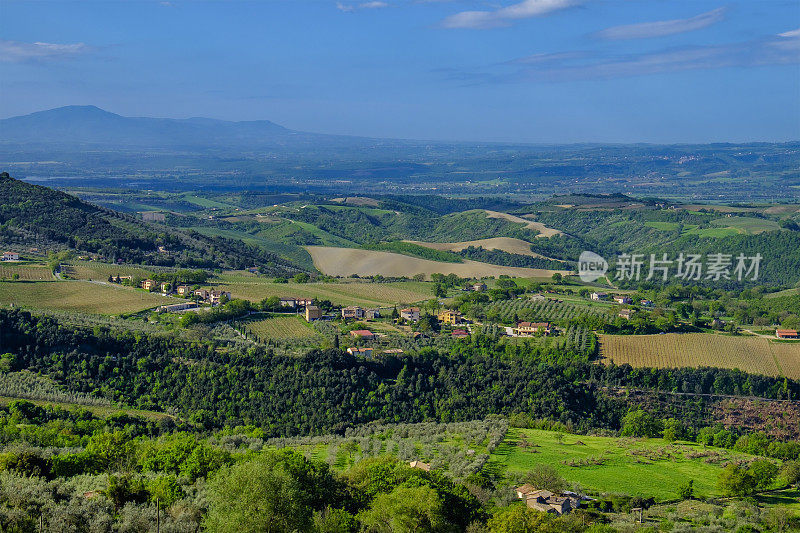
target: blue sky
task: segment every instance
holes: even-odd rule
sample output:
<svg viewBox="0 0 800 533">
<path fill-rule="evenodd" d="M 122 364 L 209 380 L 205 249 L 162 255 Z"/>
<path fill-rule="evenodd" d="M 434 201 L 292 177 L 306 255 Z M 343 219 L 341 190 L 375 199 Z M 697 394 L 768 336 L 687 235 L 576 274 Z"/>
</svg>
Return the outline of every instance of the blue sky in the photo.
<svg viewBox="0 0 800 533">
<path fill-rule="evenodd" d="M 1 0 L 0 9 L 0 116 L 5 117 L 70 104 L 92 104 L 123 115 L 177 117 L 203 116 L 236 120 L 269 119 L 293 129 L 369 136 L 426 139 L 533 142 L 690 142 L 800 139 L 800 3 L 795 0 L 486 0 L 348 0 L 182 1 L 32 2 Z"/>
</svg>

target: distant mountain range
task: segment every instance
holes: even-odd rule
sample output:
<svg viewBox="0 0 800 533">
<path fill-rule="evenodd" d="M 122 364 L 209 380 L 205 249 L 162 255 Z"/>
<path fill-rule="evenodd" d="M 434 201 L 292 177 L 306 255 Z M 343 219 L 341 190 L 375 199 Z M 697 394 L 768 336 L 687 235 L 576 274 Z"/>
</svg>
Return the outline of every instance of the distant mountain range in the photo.
<svg viewBox="0 0 800 533">
<path fill-rule="evenodd" d="M 238 149 L 252 147 L 305 144 L 311 141 L 349 140 L 354 141 L 359 138 L 299 132 L 291 130 L 267 120 L 237 122 L 203 118 L 176 119 L 136 117 L 126 117 L 91 106 L 68 106 L 0 120 L 0 143 L 27 145 L 96 146 L 109 146 L 135 149 L 150 148 L 215 148 Z"/>
</svg>

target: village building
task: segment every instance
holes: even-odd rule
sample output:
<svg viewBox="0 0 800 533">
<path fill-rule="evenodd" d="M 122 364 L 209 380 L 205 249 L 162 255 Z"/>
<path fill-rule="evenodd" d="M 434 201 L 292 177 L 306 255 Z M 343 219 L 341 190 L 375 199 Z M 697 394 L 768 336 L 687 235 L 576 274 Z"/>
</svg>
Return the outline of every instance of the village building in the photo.
<svg viewBox="0 0 800 533">
<path fill-rule="evenodd" d="M 295 308 L 297 305 L 296 300 L 293 298 L 280 298 L 279 300 L 280 304 L 282 307 L 286 307 Z"/>
<path fill-rule="evenodd" d="M 628 305 L 632 303 L 632 299 L 628 296 L 624 295 L 615 295 L 614 297 L 614 301 L 619 304 L 626 305 Z"/>
<path fill-rule="evenodd" d="M 351 319 L 360 319 L 364 318 L 365 314 L 364 309 L 358 306 L 349 306 L 341 309 L 341 314 L 342 318 L 346 320 Z"/>
<path fill-rule="evenodd" d="M 395 355 L 404 353 L 404 350 L 400 348 L 392 348 L 384 350 L 383 350 L 382 354 Z"/>
<path fill-rule="evenodd" d="M 487 289 L 487 285 L 484 283 L 480 282 L 472 285 L 472 290 L 478 292 L 485 292 Z"/>
<path fill-rule="evenodd" d="M 591 300 L 598 301 L 606 300 L 609 296 L 605 293 L 601 292 L 592 292 L 590 296 Z"/>
<path fill-rule="evenodd" d="M 349 332 L 352 337 L 368 340 L 372 340 L 376 337 L 371 331 L 367 330 L 354 330 Z"/>
<path fill-rule="evenodd" d="M 469 333 L 465 330 L 461 329 L 457 329 L 452 332 L 451 336 L 454 338 L 464 338 L 469 337 Z"/>
<path fill-rule="evenodd" d="M 621 309 L 618 314 L 618 316 L 627 320 L 630 320 L 633 315 L 633 310 L 629 309 Z"/>
<path fill-rule="evenodd" d="M 355 356 L 368 357 L 372 357 L 373 353 L 373 348 L 369 347 L 349 347 L 346 351 L 351 355 Z"/>
<path fill-rule="evenodd" d="M 314 303 L 313 298 L 306 298 L 300 297 L 302 298 L 295 298 L 296 306 L 300 307 L 304 307 L 315 304 Z"/>
<path fill-rule="evenodd" d="M 646 299 L 644 299 L 640 301 L 640 304 L 645 307 L 652 307 L 654 306 L 654 302 L 650 300 Z"/>
<path fill-rule="evenodd" d="M 533 336 L 537 334 L 549 335 L 553 331 L 549 322 L 519 322 L 515 328 L 513 328 L 513 335 L 518 336 Z"/>
<path fill-rule="evenodd" d="M 151 290 L 156 286 L 156 282 L 153 280 L 147 279 L 141 282 L 141 287 L 142 289 L 150 291 Z"/>
<path fill-rule="evenodd" d="M 305 319 L 309 322 L 314 320 L 318 320 L 322 318 L 322 310 L 317 306 L 311 305 L 305 306 Z"/>
<path fill-rule="evenodd" d="M 365 310 L 364 315 L 365 318 L 369 320 L 374 320 L 380 318 L 381 316 L 380 310 L 376 308 L 377 309 L 369 309 Z"/>
<path fill-rule="evenodd" d="M 223 299 L 230 300 L 231 298 L 231 293 L 226 291 L 218 290 L 211 290 L 208 294 L 207 300 L 213 305 L 217 305 L 221 303 Z"/>
<path fill-rule="evenodd" d="M 417 307 L 409 307 L 411 308 L 400 309 L 400 318 L 407 320 L 414 322 L 419 321 L 420 317 L 420 309 Z"/>
<path fill-rule="evenodd" d="M 177 285 L 176 290 L 177 294 L 183 296 L 189 295 L 191 291 L 191 288 L 187 285 Z"/>
<path fill-rule="evenodd" d="M 436 315 L 440 323 L 454 325 L 460 324 L 462 320 L 462 316 L 460 312 L 451 310 L 445 310 Z"/>
<path fill-rule="evenodd" d="M 2 256 L 2 261 L 19 261 L 20 257 L 18 253 L 8 251 L 10 252 L 4 252 Z"/>
<path fill-rule="evenodd" d="M 797 330 L 787 329 L 777 329 L 776 332 L 776 337 L 780 339 L 799 339 L 800 337 Z"/>
<path fill-rule="evenodd" d="M 160 284 L 160 290 L 162 293 L 166 293 L 170 292 L 171 286 L 171 284 L 167 282 L 163 282 L 161 283 Z"/>
<path fill-rule="evenodd" d="M 207 300 L 209 297 L 210 291 L 206 289 L 196 289 L 193 294 L 199 298 L 203 300 Z"/>
</svg>

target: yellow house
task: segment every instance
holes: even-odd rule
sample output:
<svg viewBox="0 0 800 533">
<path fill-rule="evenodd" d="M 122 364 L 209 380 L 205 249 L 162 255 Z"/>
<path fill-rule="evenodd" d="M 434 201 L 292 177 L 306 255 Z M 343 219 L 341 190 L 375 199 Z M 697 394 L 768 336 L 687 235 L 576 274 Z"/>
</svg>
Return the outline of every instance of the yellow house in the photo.
<svg viewBox="0 0 800 533">
<path fill-rule="evenodd" d="M 437 315 L 438 321 L 444 324 L 456 325 L 461 323 L 462 316 L 460 312 L 451 310 L 446 310 L 441 312 Z"/>
</svg>

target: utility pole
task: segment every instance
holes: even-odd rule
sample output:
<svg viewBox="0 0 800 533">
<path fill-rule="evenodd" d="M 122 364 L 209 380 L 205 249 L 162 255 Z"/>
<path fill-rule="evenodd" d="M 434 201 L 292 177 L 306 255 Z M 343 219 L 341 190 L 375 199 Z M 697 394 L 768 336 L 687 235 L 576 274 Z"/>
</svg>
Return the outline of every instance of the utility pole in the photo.
<svg viewBox="0 0 800 533">
<path fill-rule="evenodd" d="M 160 513 L 159 500 L 160 499 L 156 498 L 157 512 L 157 533 L 160 533 Z"/>
</svg>

